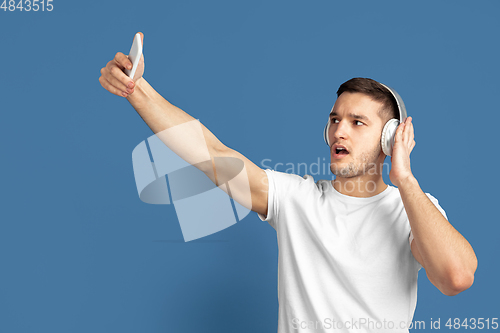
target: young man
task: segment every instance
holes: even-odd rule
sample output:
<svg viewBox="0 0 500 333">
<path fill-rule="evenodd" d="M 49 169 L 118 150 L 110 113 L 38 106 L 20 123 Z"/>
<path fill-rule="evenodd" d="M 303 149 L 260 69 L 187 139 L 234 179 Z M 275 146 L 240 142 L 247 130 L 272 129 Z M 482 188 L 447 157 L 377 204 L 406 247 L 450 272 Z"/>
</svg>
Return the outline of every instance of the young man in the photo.
<svg viewBox="0 0 500 333">
<path fill-rule="evenodd" d="M 390 180 L 396 187 L 385 184 L 382 177 L 382 167 L 386 156 L 381 148 L 381 134 L 385 123 L 392 118 L 399 118 L 397 105 L 391 93 L 386 87 L 371 79 L 356 78 L 343 83 L 337 93 L 338 97 L 331 112 L 327 136 L 330 148 L 331 170 L 336 176 L 335 181 L 319 180 L 315 182 L 309 174 L 303 177 L 269 170 L 263 170 L 239 153 L 221 143 L 206 127 L 202 126 L 206 147 L 191 141 L 188 136 L 181 138 L 182 144 L 173 151 L 189 151 L 190 156 L 202 155 L 207 148 L 211 160 L 222 157 L 233 157 L 243 161 L 248 177 L 251 196 L 251 209 L 277 230 L 279 249 L 279 315 L 278 332 L 325 332 L 333 330 L 345 332 L 408 332 L 407 327 L 413 316 L 416 303 L 418 270 L 423 266 L 429 279 L 444 295 L 456 295 L 472 285 L 477 262 L 473 249 L 464 237 L 448 222 L 444 211 L 433 196 L 422 191 L 410 168 L 410 154 L 415 145 L 413 126 L 410 116 L 397 129 L 391 159 Z M 143 79 L 144 65 L 143 58 L 133 80 L 124 75 L 123 70 L 132 66 L 124 53 L 118 53 L 101 71 L 100 82 L 105 89 L 119 96 L 126 97 L 155 134 L 195 119 L 163 98 Z M 216 184 L 231 173 L 231 168 L 214 163 L 196 164 Z M 238 202 L 237 189 L 231 188 L 231 193 Z"/>
</svg>

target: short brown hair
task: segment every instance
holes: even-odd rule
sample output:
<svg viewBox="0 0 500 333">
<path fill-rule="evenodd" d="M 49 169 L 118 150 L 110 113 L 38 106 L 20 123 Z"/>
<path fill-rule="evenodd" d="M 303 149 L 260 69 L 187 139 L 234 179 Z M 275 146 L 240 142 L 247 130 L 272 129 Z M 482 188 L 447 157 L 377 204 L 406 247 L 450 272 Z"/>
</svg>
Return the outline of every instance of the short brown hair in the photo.
<svg viewBox="0 0 500 333">
<path fill-rule="evenodd" d="M 337 98 L 344 92 L 357 92 L 362 93 L 370 97 L 375 101 L 383 102 L 384 107 L 379 110 L 379 114 L 382 119 L 387 118 L 385 121 L 394 118 L 399 119 L 399 113 L 396 100 L 390 91 L 378 82 L 372 79 L 357 77 L 358 78 L 353 78 L 341 84 L 337 92 Z"/>
</svg>

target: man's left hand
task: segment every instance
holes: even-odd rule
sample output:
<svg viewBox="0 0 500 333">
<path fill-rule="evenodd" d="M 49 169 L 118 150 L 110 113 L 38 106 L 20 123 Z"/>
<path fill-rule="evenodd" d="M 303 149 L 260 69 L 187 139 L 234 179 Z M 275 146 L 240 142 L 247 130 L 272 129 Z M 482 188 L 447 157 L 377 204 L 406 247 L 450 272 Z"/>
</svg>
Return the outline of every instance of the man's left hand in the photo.
<svg viewBox="0 0 500 333">
<path fill-rule="evenodd" d="M 411 117 L 407 117 L 405 121 L 398 126 L 396 133 L 391 159 L 392 166 L 389 174 L 391 182 L 398 187 L 407 180 L 411 179 L 413 176 L 410 165 L 410 154 L 416 144 L 414 138 L 414 130 Z"/>
</svg>

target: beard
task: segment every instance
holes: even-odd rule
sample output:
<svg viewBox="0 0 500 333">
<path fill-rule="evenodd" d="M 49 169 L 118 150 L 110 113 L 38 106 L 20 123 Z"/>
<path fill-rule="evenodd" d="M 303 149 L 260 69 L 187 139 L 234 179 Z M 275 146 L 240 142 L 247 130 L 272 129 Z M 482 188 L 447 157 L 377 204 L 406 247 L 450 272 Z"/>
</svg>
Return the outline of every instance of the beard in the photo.
<svg viewBox="0 0 500 333">
<path fill-rule="evenodd" d="M 368 172 L 368 171 L 377 167 L 377 160 L 379 157 L 381 149 L 381 145 L 379 140 L 377 147 L 372 149 L 373 150 L 363 152 L 359 157 L 354 157 L 346 166 L 340 167 L 335 163 L 330 163 L 330 169 L 333 174 L 338 177 L 347 178 L 351 178 L 363 175 Z"/>
</svg>

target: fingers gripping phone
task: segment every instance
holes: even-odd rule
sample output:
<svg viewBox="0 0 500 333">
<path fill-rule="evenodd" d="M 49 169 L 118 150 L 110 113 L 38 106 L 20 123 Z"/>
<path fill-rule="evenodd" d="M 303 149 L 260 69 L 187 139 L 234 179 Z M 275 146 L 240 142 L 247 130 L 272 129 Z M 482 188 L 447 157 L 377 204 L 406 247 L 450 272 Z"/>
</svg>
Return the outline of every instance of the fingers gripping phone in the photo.
<svg viewBox="0 0 500 333">
<path fill-rule="evenodd" d="M 133 79 L 140 60 L 142 53 L 142 42 L 141 37 L 139 33 L 137 33 L 134 38 L 134 40 L 130 51 L 128 57 L 129 59 L 132 63 L 132 69 L 125 69 L 125 73 L 131 78 Z"/>
</svg>

